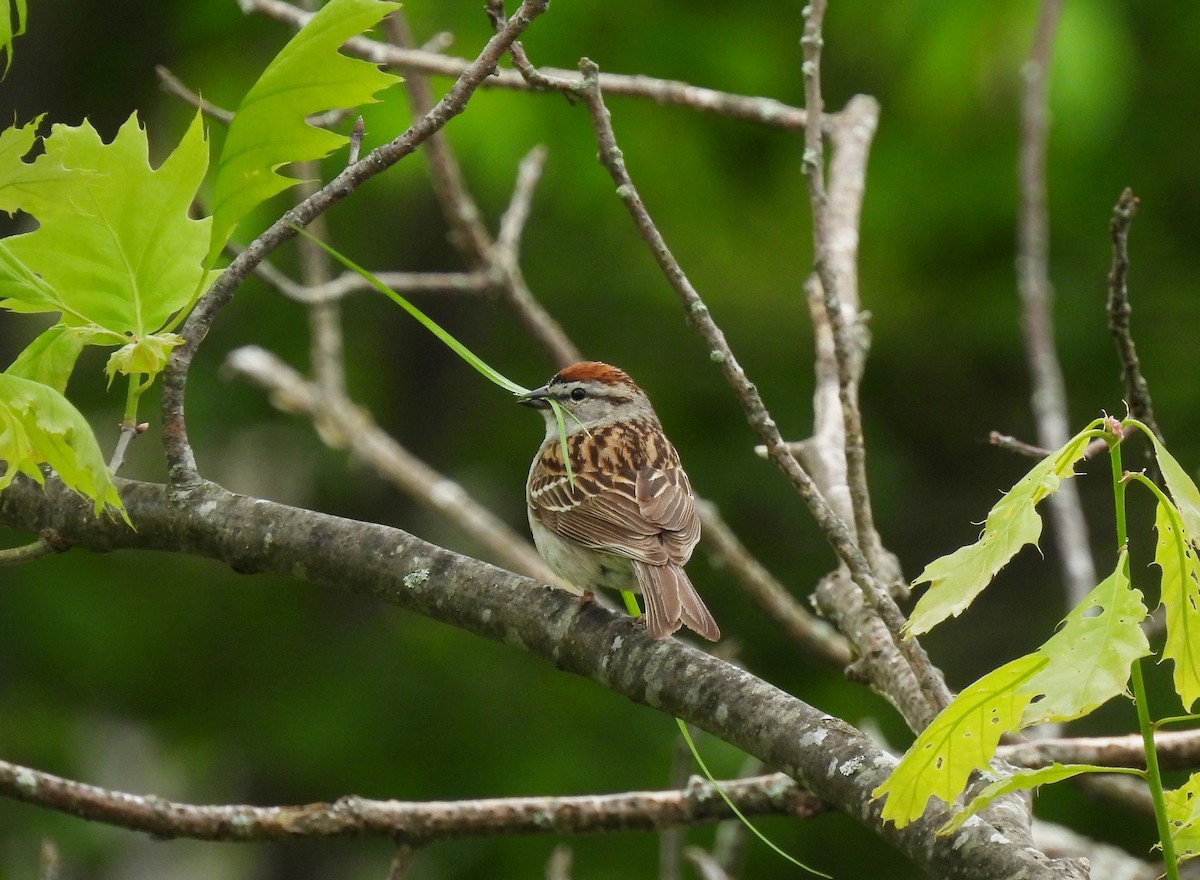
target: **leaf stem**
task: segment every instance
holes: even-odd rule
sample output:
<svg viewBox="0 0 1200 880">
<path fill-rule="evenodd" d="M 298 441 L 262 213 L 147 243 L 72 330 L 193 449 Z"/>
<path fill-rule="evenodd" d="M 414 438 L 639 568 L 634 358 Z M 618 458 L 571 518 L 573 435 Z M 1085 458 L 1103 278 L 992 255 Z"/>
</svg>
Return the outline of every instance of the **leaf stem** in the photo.
<svg viewBox="0 0 1200 880">
<path fill-rule="evenodd" d="M 1134 701 L 1147 764 L 1146 777 L 1152 800 L 1157 828 L 1163 855 L 1166 880 L 1178 880 L 1178 866 L 1167 813 L 1161 774 L 1154 741 L 1154 726 L 1150 717 L 1147 694 L 1143 677 L 1142 662 L 1140 657 L 1131 666 L 1131 678 Z M 1120 436 L 1114 436 L 1109 440 L 1111 461 L 1118 546 L 1121 552 L 1127 547 L 1127 529 L 1125 499 L 1126 482 L 1122 465 Z M 1125 577 L 1130 577 L 1128 554 L 1124 554 Z"/>
</svg>

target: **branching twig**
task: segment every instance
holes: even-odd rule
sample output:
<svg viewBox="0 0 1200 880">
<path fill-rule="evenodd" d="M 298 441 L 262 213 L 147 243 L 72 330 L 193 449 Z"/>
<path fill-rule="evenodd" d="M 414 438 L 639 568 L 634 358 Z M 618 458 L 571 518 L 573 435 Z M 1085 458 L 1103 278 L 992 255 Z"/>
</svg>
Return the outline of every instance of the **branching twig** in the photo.
<svg viewBox="0 0 1200 880">
<path fill-rule="evenodd" d="M 606 93 L 651 100 L 660 105 L 679 106 L 784 130 L 800 130 L 804 128 L 806 117 L 804 111 L 771 98 L 738 95 L 679 82 L 638 75 L 602 74 L 601 86 Z M 393 46 L 358 36 L 346 42 L 346 50 L 364 59 L 397 68 L 410 75 L 414 72 L 457 78 L 472 64 L 465 59 L 450 57 L 431 51 Z M 280 0 L 242 0 L 243 9 L 264 14 L 298 28 L 307 22 L 312 14 Z M 482 83 L 483 87 L 527 91 L 538 91 L 542 87 L 531 85 L 519 71 L 498 69 Z M 570 95 L 580 84 L 580 75 L 574 71 L 544 67 L 539 73 L 557 91 Z"/>
<path fill-rule="evenodd" d="M 649 214 L 627 170 L 613 132 L 610 115 L 602 97 L 597 65 L 585 58 L 579 64 L 585 79 L 576 93 L 587 106 L 596 135 L 599 160 L 616 183 L 616 191 L 665 276 L 682 301 L 687 319 L 709 348 L 710 356 L 720 367 L 753 428 L 765 444 L 772 459 L 798 491 L 823 532 L 893 636 L 897 647 L 912 667 L 929 701 L 927 711 L 909 721 L 923 727 L 951 699 L 945 684 L 916 639 L 902 640 L 899 634 L 905 618 L 883 585 L 879 582 L 845 522 L 832 509 L 811 478 L 792 455 L 757 390 L 750 381 L 704 303 L 671 252 Z"/>
<path fill-rule="evenodd" d="M 540 344 L 559 368 L 582 358 L 560 325 L 537 300 L 528 288 L 518 262 L 516 248 L 528 214 L 527 208 L 544 160 L 544 148 L 535 148 L 521 164 L 512 202 L 518 210 L 510 208 L 500 226 L 507 241 L 494 240 L 484 223 L 477 203 L 470 193 L 456 158 L 448 142 L 441 133 L 436 133 L 424 145 L 435 192 L 451 230 L 451 239 L 471 270 L 488 272 L 494 290 L 498 291 L 525 330 Z M 432 91 L 425 76 L 415 72 L 406 78 L 406 87 L 414 115 L 424 114 L 432 103 Z M 398 11 L 388 18 L 393 38 L 399 46 L 411 47 L 414 42 L 405 18 Z M 502 17 L 496 24 L 498 34 L 505 25 Z"/>
<path fill-rule="evenodd" d="M 385 801 L 348 796 L 331 803 L 260 807 L 247 805 L 196 805 L 107 789 L 0 761 L 0 791 L 4 796 L 95 821 L 151 834 L 156 838 L 240 842 L 348 837 L 387 837 L 413 847 L 440 840 L 501 834 L 565 834 L 660 829 L 679 825 L 708 824 L 733 817 L 712 785 L 695 778 L 685 789 L 566 797 L 535 797 L 423 802 Z M 719 785 L 746 815 L 780 814 L 806 818 L 829 810 L 826 804 L 779 773 L 755 778 L 723 781 Z"/>
<path fill-rule="evenodd" d="M 802 162 L 810 194 L 814 264 L 826 320 L 831 334 L 837 370 L 839 406 L 843 427 L 841 451 L 845 458 L 846 482 L 849 491 L 855 536 L 876 577 L 882 579 L 886 577 L 881 570 L 881 550 L 874 526 L 866 473 L 865 447 L 858 401 L 858 387 L 862 361 L 861 346 L 855 339 L 858 319 L 855 260 L 857 237 L 856 233 L 862 188 L 861 182 L 844 208 L 846 225 L 840 232 L 854 236 L 850 244 L 835 255 L 833 242 L 835 231 L 825 179 L 824 133 L 820 124 L 806 126 Z M 804 59 L 802 67 L 805 87 L 806 109 L 810 119 L 823 120 L 824 110 L 820 74 L 825 0 L 813 0 L 805 8 L 805 24 L 801 43 Z M 865 132 L 862 161 L 855 164 L 865 173 L 865 151 L 873 133 L 873 124 Z"/>
<path fill-rule="evenodd" d="M 1108 281 L 1109 285 L 1108 310 L 1110 331 L 1115 341 L 1120 361 L 1127 402 L 1132 416 L 1144 422 L 1161 441 L 1162 434 L 1155 420 L 1148 385 L 1142 372 L 1130 328 L 1131 307 L 1127 284 L 1129 263 L 1128 258 L 1128 234 L 1140 202 L 1130 188 L 1125 188 L 1114 209 L 1110 228 L 1113 247 L 1113 259 Z"/>
<path fill-rule="evenodd" d="M 166 367 L 163 380 L 163 437 L 171 482 L 180 489 L 198 483 L 200 479 L 187 435 L 184 408 L 184 394 L 190 363 L 215 318 L 256 264 L 282 243 L 295 235 L 296 226 L 303 226 L 357 189 L 362 183 L 404 158 L 463 110 L 479 85 L 486 79 L 512 42 L 546 9 L 548 0 L 524 0 L 502 31 L 489 40 L 477 58 L 466 67 L 452 87 L 432 109 L 415 121 L 403 134 L 356 162 L 311 196 L 285 214 L 245 249 L 225 270 L 202 297 L 179 331 L 185 342 L 174 349 Z"/>
</svg>

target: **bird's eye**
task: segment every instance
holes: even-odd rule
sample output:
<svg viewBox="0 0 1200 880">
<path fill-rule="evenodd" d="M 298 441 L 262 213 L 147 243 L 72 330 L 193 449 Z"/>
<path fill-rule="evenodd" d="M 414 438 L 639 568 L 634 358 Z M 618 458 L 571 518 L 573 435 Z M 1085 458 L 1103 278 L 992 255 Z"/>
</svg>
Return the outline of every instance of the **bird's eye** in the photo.
<svg viewBox="0 0 1200 880">
<path fill-rule="evenodd" d="M 587 396 L 586 390 L 580 387 L 575 387 L 570 393 L 571 399 L 578 402 L 584 400 Z"/>
</svg>

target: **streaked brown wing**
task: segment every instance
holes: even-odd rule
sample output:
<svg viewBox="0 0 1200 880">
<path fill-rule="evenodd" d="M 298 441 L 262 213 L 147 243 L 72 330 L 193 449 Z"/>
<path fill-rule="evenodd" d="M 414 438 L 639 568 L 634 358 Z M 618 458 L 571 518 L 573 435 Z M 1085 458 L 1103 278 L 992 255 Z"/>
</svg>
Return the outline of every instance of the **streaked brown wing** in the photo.
<svg viewBox="0 0 1200 880">
<path fill-rule="evenodd" d="M 557 474 L 534 481 L 529 498 L 532 512 L 550 531 L 594 549 L 609 552 L 655 565 L 686 562 L 699 537 L 699 525 L 686 475 L 675 465 L 663 469 L 646 467 L 638 471 L 615 474 L 589 470 L 575 474 L 575 487 L 571 490 L 565 475 Z"/>
</svg>

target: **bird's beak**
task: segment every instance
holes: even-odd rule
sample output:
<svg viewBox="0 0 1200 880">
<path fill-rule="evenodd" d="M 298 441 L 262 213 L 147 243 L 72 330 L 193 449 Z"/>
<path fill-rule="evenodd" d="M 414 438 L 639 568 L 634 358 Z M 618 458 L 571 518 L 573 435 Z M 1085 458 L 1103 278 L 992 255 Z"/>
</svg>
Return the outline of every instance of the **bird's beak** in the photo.
<svg viewBox="0 0 1200 880">
<path fill-rule="evenodd" d="M 535 409 L 548 409 L 550 405 L 549 400 L 551 393 L 545 385 L 518 397 L 517 402 Z"/>
</svg>

